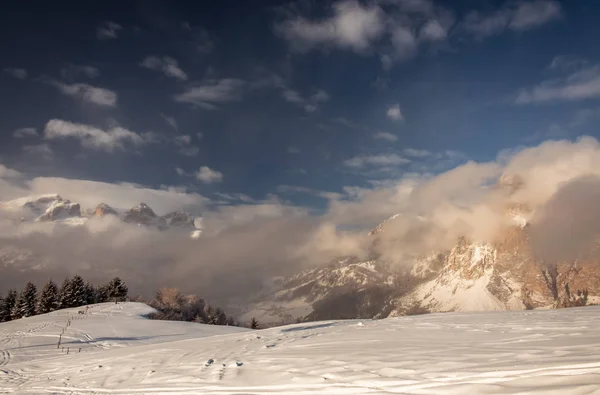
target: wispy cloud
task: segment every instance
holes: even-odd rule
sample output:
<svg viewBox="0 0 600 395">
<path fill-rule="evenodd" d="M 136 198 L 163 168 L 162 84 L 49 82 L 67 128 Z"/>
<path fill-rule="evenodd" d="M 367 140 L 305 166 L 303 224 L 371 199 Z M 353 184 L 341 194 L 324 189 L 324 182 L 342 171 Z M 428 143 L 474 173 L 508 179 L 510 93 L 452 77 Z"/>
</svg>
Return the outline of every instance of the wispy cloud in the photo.
<svg viewBox="0 0 600 395">
<path fill-rule="evenodd" d="M 105 130 L 90 125 L 74 123 L 58 119 L 54 119 L 47 122 L 44 132 L 44 139 L 51 140 L 70 138 L 77 139 L 83 147 L 96 150 L 102 150 L 108 152 L 112 152 L 119 149 L 121 150 L 125 148 L 124 143 L 128 142 L 136 146 L 140 146 L 148 142 L 142 135 L 118 126 Z"/>
<path fill-rule="evenodd" d="M 187 74 L 180 68 L 177 61 L 173 58 L 166 56 L 161 57 L 151 56 L 147 56 L 140 64 L 141 67 L 156 71 L 162 72 L 167 77 L 176 79 L 181 80 L 187 80 L 188 78 Z"/>
<path fill-rule="evenodd" d="M 221 182 L 223 179 L 223 174 L 220 172 L 212 169 L 207 166 L 202 166 L 195 174 L 196 179 L 208 184 L 213 183 Z"/>
<path fill-rule="evenodd" d="M 287 101 L 298 105 L 304 108 L 305 111 L 309 112 L 313 112 L 317 110 L 319 104 L 327 101 L 331 98 L 326 91 L 322 90 L 318 90 L 314 93 L 306 98 L 305 98 L 296 91 L 291 89 L 285 89 L 282 94 L 283 98 Z"/>
<path fill-rule="evenodd" d="M 357 168 L 362 168 L 368 166 L 385 166 L 402 165 L 407 164 L 412 161 L 396 154 L 382 154 L 380 155 L 359 155 L 345 161 L 344 160 L 344 165 L 348 167 Z"/>
<path fill-rule="evenodd" d="M 24 127 L 26 128 L 21 128 L 17 129 L 13 132 L 13 136 L 16 138 L 20 138 L 35 137 L 39 136 L 38 132 L 37 132 L 36 128 L 30 127 Z"/>
<path fill-rule="evenodd" d="M 402 120 L 404 119 L 400 107 L 401 106 L 397 103 L 388 107 L 387 114 L 386 112 L 388 118 L 395 121 Z"/>
<path fill-rule="evenodd" d="M 558 101 L 576 101 L 600 97 L 600 66 L 596 65 L 581 69 L 570 74 L 563 78 L 557 79 L 547 80 L 531 88 L 521 90 L 518 94 L 515 100 L 516 104 L 523 104 L 540 103 Z"/>
<path fill-rule="evenodd" d="M 378 5 L 363 5 L 355 0 L 347 0 L 334 3 L 332 9 L 332 15 L 319 20 L 310 20 L 298 15 L 293 16 L 276 25 L 275 30 L 276 34 L 288 41 L 294 50 L 302 52 L 307 51 L 315 47 L 333 47 L 348 48 L 358 52 L 363 52 L 369 49 L 371 43 L 382 35 L 385 30 L 385 14 Z"/>
<path fill-rule="evenodd" d="M 215 46 L 215 41 L 211 34 L 207 30 L 203 28 L 198 26 L 194 26 L 187 22 L 183 22 L 181 25 L 182 29 L 189 34 L 190 38 L 194 46 L 198 52 L 206 54 L 212 52 Z"/>
<path fill-rule="evenodd" d="M 8 74 L 17 79 L 21 79 L 22 80 L 26 79 L 28 74 L 26 70 L 22 68 L 6 68 L 2 70 Z"/>
<path fill-rule="evenodd" d="M 330 200 L 335 200 L 341 198 L 342 194 L 334 192 L 324 191 L 318 190 L 311 188 L 302 186 L 282 185 L 277 186 L 277 192 L 282 193 L 290 194 L 295 193 L 305 194 L 322 198 Z"/>
<path fill-rule="evenodd" d="M 553 0 L 537 0 L 533 1 L 523 1 L 516 3 L 509 3 L 500 9 L 488 14 L 483 14 L 477 11 L 470 12 L 465 18 L 463 25 L 466 31 L 472 34 L 478 39 L 483 39 L 493 35 L 497 35 L 508 29 L 514 31 L 523 31 L 539 27 L 552 21 L 559 19 L 562 15 L 561 4 Z"/>
<path fill-rule="evenodd" d="M 114 22 L 106 21 L 101 25 L 97 27 L 96 34 L 97 38 L 101 40 L 108 39 L 116 39 L 118 36 L 118 31 L 122 29 L 122 26 Z"/>
<path fill-rule="evenodd" d="M 404 155 L 411 157 L 421 158 L 431 156 L 432 154 L 431 152 L 427 150 L 410 148 L 407 148 L 402 151 Z"/>
<path fill-rule="evenodd" d="M 161 116 L 166 123 L 171 126 L 174 130 L 178 130 L 178 125 L 177 121 L 174 117 L 166 115 L 161 113 Z"/>
<path fill-rule="evenodd" d="M 96 87 L 85 83 L 79 83 L 69 84 L 54 80 L 45 80 L 46 83 L 58 89 L 64 95 L 98 105 L 109 107 L 115 107 L 117 104 L 117 93 L 108 89 Z"/>
<path fill-rule="evenodd" d="M 173 99 L 178 102 L 189 103 L 208 110 L 218 109 L 217 105 L 241 100 L 243 92 L 246 82 L 240 79 L 226 78 L 225 79 L 204 81 L 204 82 L 192 85 L 182 93 L 175 95 Z"/>
<path fill-rule="evenodd" d="M 373 138 L 377 139 L 384 140 L 391 142 L 397 141 L 398 137 L 395 135 L 391 133 L 385 132 L 378 132 L 373 135 Z"/>
<path fill-rule="evenodd" d="M 22 147 L 23 152 L 27 154 L 37 156 L 35 157 L 40 157 L 44 159 L 52 159 L 54 155 L 53 151 L 47 143 L 40 143 L 42 144 L 30 145 L 26 145 Z"/>
</svg>

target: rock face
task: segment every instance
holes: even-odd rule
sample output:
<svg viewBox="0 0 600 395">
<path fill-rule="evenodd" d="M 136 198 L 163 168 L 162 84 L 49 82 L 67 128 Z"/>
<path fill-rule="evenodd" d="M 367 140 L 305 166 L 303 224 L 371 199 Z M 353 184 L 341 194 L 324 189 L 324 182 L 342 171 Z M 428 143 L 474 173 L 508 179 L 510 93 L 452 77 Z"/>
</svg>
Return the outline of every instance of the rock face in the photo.
<svg viewBox="0 0 600 395">
<path fill-rule="evenodd" d="M 151 208 L 146 204 L 142 202 L 128 211 L 123 218 L 125 222 L 132 223 L 140 225 L 152 226 L 156 227 L 160 229 L 167 229 L 167 223 L 165 219 L 157 216 Z"/>
<path fill-rule="evenodd" d="M 175 211 L 167 214 L 162 217 L 166 222 L 168 226 L 173 227 L 192 229 L 195 229 L 195 224 L 194 226 L 195 218 L 189 214 L 185 212 L 179 211 Z"/>
<path fill-rule="evenodd" d="M 19 218 L 23 221 L 65 221 L 81 217 L 81 209 L 79 203 L 74 203 L 56 194 L 49 194 L 32 197 L 28 197 L 17 199 L 11 201 L 0 203 L 0 208 L 5 215 L 14 218 Z"/>
<path fill-rule="evenodd" d="M 111 215 L 118 216 L 119 214 L 116 210 L 107 204 L 103 203 L 100 203 L 94 210 L 93 215 L 99 217 L 103 217 L 107 215 Z"/>
</svg>

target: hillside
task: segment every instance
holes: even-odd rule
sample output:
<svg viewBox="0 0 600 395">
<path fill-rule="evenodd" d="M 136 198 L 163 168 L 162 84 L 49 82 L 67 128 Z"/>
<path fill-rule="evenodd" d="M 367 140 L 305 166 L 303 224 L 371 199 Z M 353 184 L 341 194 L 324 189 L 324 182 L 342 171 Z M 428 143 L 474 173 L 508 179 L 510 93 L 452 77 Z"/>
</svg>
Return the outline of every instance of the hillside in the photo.
<svg viewBox="0 0 600 395">
<path fill-rule="evenodd" d="M 26 393 L 85 394 L 99 393 L 163 394 L 332 394 L 394 393 L 413 394 L 467 393 L 488 394 L 594 394 L 600 391 L 600 364 L 597 357 L 600 352 L 600 307 L 525 312 L 465 313 L 436 314 L 375 320 L 324 321 L 253 331 L 240 328 L 151 320 L 140 317 L 152 310 L 139 303 L 109 304 L 91 305 L 87 314 L 78 314 L 76 308 L 0 324 L 0 388 L 7 392 Z M 69 318 L 71 322 L 63 336 L 62 349 L 57 349 L 57 341 Z"/>
</svg>

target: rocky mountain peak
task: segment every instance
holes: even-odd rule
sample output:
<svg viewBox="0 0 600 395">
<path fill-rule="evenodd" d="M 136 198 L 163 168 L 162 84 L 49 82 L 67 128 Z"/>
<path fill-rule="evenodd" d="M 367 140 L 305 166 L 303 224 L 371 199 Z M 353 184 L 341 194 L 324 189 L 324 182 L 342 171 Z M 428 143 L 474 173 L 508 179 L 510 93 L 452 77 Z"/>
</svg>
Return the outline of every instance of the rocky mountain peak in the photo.
<svg viewBox="0 0 600 395">
<path fill-rule="evenodd" d="M 111 215 L 118 216 L 118 212 L 113 208 L 107 204 L 105 203 L 101 203 L 95 208 L 93 216 L 94 215 L 95 216 L 102 217 L 107 215 Z"/>
</svg>

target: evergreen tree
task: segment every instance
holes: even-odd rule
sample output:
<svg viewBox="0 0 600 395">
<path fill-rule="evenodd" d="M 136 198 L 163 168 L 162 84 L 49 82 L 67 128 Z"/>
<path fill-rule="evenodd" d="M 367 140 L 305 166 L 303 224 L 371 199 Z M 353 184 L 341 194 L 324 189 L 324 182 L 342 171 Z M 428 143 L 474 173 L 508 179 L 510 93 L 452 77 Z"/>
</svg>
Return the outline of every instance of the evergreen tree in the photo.
<svg viewBox="0 0 600 395">
<path fill-rule="evenodd" d="M 109 293 L 109 297 L 117 303 L 117 301 L 123 301 L 127 297 L 128 289 L 124 282 L 118 277 L 116 277 L 110 281 L 108 285 Z"/>
<path fill-rule="evenodd" d="M 215 318 L 214 320 L 216 325 L 226 325 L 227 323 L 227 317 L 223 310 L 220 308 L 216 308 L 215 311 Z"/>
<path fill-rule="evenodd" d="M 58 286 L 51 280 L 49 280 L 44 287 L 40 295 L 38 304 L 37 309 L 37 313 L 40 314 L 48 313 L 55 310 L 59 309 Z"/>
<path fill-rule="evenodd" d="M 96 291 L 93 285 L 88 281 L 85 285 L 85 295 L 86 303 L 84 304 L 92 304 L 96 303 Z"/>
<path fill-rule="evenodd" d="M 206 324 L 215 325 L 217 321 L 217 317 L 215 313 L 215 309 L 211 306 L 207 304 L 205 308 L 206 320 Z"/>
<path fill-rule="evenodd" d="M 12 311 L 16 303 L 17 295 L 16 291 L 12 289 L 8 291 L 7 297 L 3 299 L 3 303 L 0 306 L 0 322 L 10 321 L 11 317 Z"/>
<path fill-rule="evenodd" d="M 258 325 L 258 321 L 253 317 L 250 322 L 250 328 L 253 329 L 258 329 L 259 323 Z"/>
<path fill-rule="evenodd" d="M 15 312 L 14 316 L 19 318 L 26 317 L 34 316 L 36 313 L 36 304 L 37 288 L 32 282 L 27 283 L 18 300 L 14 308 Z"/>
<path fill-rule="evenodd" d="M 67 308 L 74 307 L 72 296 L 72 287 L 70 278 L 65 278 L 61 286 L 59 293 L 59 307 L 62 309 Z"/>
<path fill-rule="evenodd" d="M 71 281 L 71 297 L 72 303 L 71 307 L 77 307 L 85 305 L 87 301 L 86 296 L 86 288 L 85 283 L 81 276 L 75 275 Z"/>
<path fill-rule="evenodd" d="M 17 297 L 14 305 L 10 313 L 11 320 L 16 320 L 24 317 L 21 315 L 22 307 L 22 301 L 21 296 Z"/>
<path fill-rule="evenodd" d="M 5 320 L 3 313 L 4 311 L 4 299 L 1 295 L 0 297 L 0 322 L 4 322 Z"/>
<path fill-rule="evenodd" d="M 110 300 L 110 296 L 109 287 L 107 283 L 96 288 L 95 293 L 96 299 L 96 303 L 104 303 L 109 301 Z"/>
</svg>

